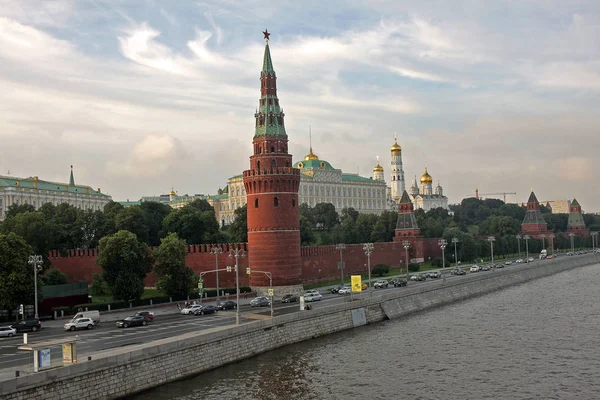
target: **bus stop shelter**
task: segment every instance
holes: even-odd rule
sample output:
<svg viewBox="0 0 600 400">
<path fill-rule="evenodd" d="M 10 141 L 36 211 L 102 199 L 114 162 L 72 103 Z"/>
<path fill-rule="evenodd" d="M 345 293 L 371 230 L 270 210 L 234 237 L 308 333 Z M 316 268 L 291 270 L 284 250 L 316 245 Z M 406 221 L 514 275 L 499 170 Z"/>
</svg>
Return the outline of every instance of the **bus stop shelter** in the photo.
<svg viewBox="0 0 600 400">
<path fill-rule="evenodd" d="M 63 338 L 30 344 L 24 344 L 18 347 L 19 350 L 29 351 L 33 353 L 33 371 L 36 372 L 47 369 L 65 366 L 77 363 L 77 353 L 76 349 L 77 337 Z"/>
</svg>

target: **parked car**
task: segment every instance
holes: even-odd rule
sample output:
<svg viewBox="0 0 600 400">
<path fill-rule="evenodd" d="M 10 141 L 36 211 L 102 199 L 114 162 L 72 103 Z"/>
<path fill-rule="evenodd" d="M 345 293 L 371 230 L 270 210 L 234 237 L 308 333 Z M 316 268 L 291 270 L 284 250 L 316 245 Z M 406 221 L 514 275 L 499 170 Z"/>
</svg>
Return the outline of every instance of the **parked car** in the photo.
<svg viewBox="0 0 600 400">
<path fill-rule="evenodd" d="M 74 331 L 78 329 L 87 329 L 89 330 L 93 329 L 94 325 L 94 321 L 90 318 L 79 318 L 75 320 L 64 324 L 64 329 L 67 331 Z"/>
<path fill-rule="evenodd" d="M 5 327 L 0 327 L 0 337 L 13 337 L 17 332 L 17 330 L 11 326 L 3 326 Z"/>
<path fill-rule="evenodd" d="M 463 269 L 459 268 L 455 268 L 451 273 L 451 274 L 456 275 L 465 275 L 466 273 Z"/>
<path fill-rule="evenodd" d="M 436 278 L 436 279 L 441 277 L 442 276 L 440 272 L 438 271 L 431 271 L 426 275 L 430 278 Z"/>
<path fill-rule="evenodd" d="M 322 296 L 323 295 L 319 294 L 312 293 L 304 296 L 304 301 L 307 302 L 321 301 L 322 300 Z"/>
<path fill-rule="evenodd" d="M 296 295 L 292 294 L 287 294 L 286 296 L 285 294 L 281 300 L 281 303 L 286 303 L 297 302 L 299 298 Z"/>
<path fill-rule="evenodd" d="M 41 329 L 41 322 L 37 319 L 29 319 L 27 320 L 19 322 L 16 326 L 13 327 L 18 331 L 16 332 L 21 332 L 28 331 L 35 332 L 40 329 Z"/>
<path fill-rule="evenodd" d="M 116 326 L 120 328 L 127 328 L 133 326 L 143 326 L 147 325 L 148 322 L 144 316 L 138 315 L 140 316 L 134 316 L 126 317 L 125 319 L 117 321 Z"/>
<path fill-rule="evenodd" d="M 269 306 L 270 304 L 270 302 L 268 298 L 264 296 L 260 296 L 253 299 L 252 299 L 250 303 L 251 307 L 262 307 Z"/>
<path fill-rule="evenodd" d="M 191 305 L 191 306 L 184 308 L 181 310 L 181 314 L 187 315 L 191 314 L 197 309 L 203 306 L 199 305 Z"/>
<path fill-rule="evenodd" d="M 378 280 L 373 284 L 374 288 L 386 288 L 389 286 L 389 282 L 386 280 Z"/>
<path fill-rule="evenodd" d="M 193 315 L 199 315 L 212 314 L 217 313 L 218 309 L 216 306 L 210 305 L 204 305 L 200 307 L 200 308 L 193 311 Z"/>
<path fill-rule="evenodd" d="M 407 282 L 405 279 L 399 278 L 394 278 L 388 283 L 396 287 L 398 287 L 407 286 Z"/>
<path fill-rule="evenodd" d="M 147 311 L 139 311 L 135 313 L 134 316 L 142 316 L 146 318 L 147 322 L 153 322 L 154 318 L 154 316 L 153 312 Z"/>
<path fill-rule="evenodd" d="M 470 269 L 469 271 L 472 273 L 474 272 L 478 272 L 480 271 L 480 267 L 476 265 L 473 265 Z"/>
<path fill-rule="evenodd" d="M 351 294 L 352 291 L 350 287 L 344 286 L 346 287 L 343 287 L 338 290 L 338 294 Z"/>
<path fill-rule="evenodd" d="M 237 304 L 233 301 L 229 300 L 227 301 L 222 303 L 221 302 L 217 308 L 221 311 L 222 310 L 226 310 L 235 309 L 237 308 Z"/>
</svg>

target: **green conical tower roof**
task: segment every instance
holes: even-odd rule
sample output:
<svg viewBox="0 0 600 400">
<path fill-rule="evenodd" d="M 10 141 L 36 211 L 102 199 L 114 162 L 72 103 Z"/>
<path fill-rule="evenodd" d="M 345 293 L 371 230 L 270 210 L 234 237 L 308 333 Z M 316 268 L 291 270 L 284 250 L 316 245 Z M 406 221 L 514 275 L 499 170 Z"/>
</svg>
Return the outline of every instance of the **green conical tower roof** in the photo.
<svg viewBox="0 0 600 400">
<path fill-rule="evenodd" d="M 275 72 L 273 66 L 269 48 L 268 41 L 266 42 L 263 61 L 262 75 L 263 74 L 271 73 L 274 77 L 275 76 Z"/>
<path fill-rule="evenodd" d="M 73 173 L 73 167 L 71 164 L 71 170 L 70 175 L 69 186 L 75 186 L 74 178 Z"/>
<path fill-rule="evenodd" d="M 573 200 L 571 204 L 572 207 L 580 207 L 580 205 L 576 199 L 573 199 Z"/>
</svg>

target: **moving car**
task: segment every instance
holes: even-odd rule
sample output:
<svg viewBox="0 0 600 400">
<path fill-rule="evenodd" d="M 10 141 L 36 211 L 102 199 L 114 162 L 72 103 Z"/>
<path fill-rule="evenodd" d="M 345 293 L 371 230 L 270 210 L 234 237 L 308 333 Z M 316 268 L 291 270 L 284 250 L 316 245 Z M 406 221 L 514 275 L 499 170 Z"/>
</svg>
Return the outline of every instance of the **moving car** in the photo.
<svg viewBox="0 0 600 400">
<path fill-rule="evenodd" d="M 317 294 L 312 293 L 304 296 L 304 301 L 307 302 L 321 301 L 322 299 L 322 295 L 317 293 Z"/>
<path fill-rule="evenodd" d="M 407 281 L 401 278 L 394 278 L 388 283 L 396 287 L 408 286 L 407 285 Z"/>
<path fill-rule="evenodd" d="M 233 301 L 229 300 L 229 301 L 224 302 L 219 305 L 218 308 L 221 312 L 221 310 L 226 310 L 235 309 L 237 308 L 237 304 Z"/>
<path fill-rule="evenodd" d="M 297 302 L 299 298 L 298 297 L 298 296 L 291 294 L 287 294 L 286 296 L 285 294 L 281 300 L 281 303 L 286 303 Z"/>
<path fill-rule="evenodd" d="M 426 275 L 430 278 L 440 278 L 442 276 L 440 272 L 438 271 L 431 271 Z"/>
<path fill-rule="evenodd" d="M 479 269 L 482 271 L 490 271 L 491 269 L 492 268 L 488 265 L 484 265 L 486 266 L 483 266 Z"/>
<path fill-rule="evenodd" d="M 386 288 L 389 286 L 389 282 L 386 280 L 378 280 L 373 284 L 374 288 Z"/>
<path fill-rule="evenodd" d="M 0 327 L 0 337 L 12 337 L 16 334 L 17 330 L 11 326 L 6 326 L 4 327 Z"/>
<path fill-rule="evenodd" d="M 198 309 L 194 310 L 193 314 L 195 315 L 199 315 L 212 314 L 217 313 L 218 309 L 216 306 L 210 305 L 203 305 Z"/>
<path fill-rule="evenodd" d="M 423 273 L 422 274 L 414 275 L 412 275 L 410 279 L 416 281 L 426 281 L 427 277 L 427 275 Z"/>
<path fill-rule="evenodd" d="M 64 325 L 64 329 L 67 331 L 74 331 L 78 329 L 86 329 L 90 330 L 93 329 L 94 325 L 94 321 L 90 318 L 79 318 L 75 320 L 70 322 L 69 322 Z"/>
<path fill-rule="evenodd" d="M 535 260 L 531 257 L 529 257 L 528 262 L 532 262 Z"/>
<path fill-rule="evenodd" d="M 523 259 L 518 259 L 514 262 L 521 264 L 519 263 L 522 263 L 525 261 Z"/>
<path fill-rule="evenodd" d="M 123 320 L 120 320 L 116 322 L 116 326 L 119 327 L 127 328 L 131 326 L 144 326 L 148 323 L 145 317 L 141 316 L 129 316 L 131 317 L 127 317 Z"/>
<path fill-rule="evenodd" d="M 478 272 L 480 271 L 480 267 L 476 265 L 473 265 L 470 269 L 469 271 L 472 273 L 474 272 Z"/>
<path fill-rule="evenodd" d="M 260 307 L 269 306 L 270 304 L 270 302 L 268 298 L 264 296 L 260 296 L 253 299 L 252 299 L 250 303 L 251 307 Z"/>
<path fill-rule="evenodd" d="M 330 289 L 332 294 L 335 294 L 339 292 L 339 290 L 343 288 L 345 286 L 341 285 L 339 285 Z"/>
<path fill-rule="evenodd" d="M 154 316 L 153 312 L 147 311 L 139 311 L 135 313 L 134 316 L 142 316 L 146 318 L 147 322 L 153 322 Z"/>
<path fill-rule="evenodd" d="M 451 270 L 451 274 L 456 275 L 466 275 L 466 273 L 463 269 L 457 268 L 455 268 L 452 272 Z"/>
<path fill-rule="evenodd" d="M 78 319 L 83 318 L 89 318 L 93 320 L 95 326 L 96 325 L 100 323 L 100 314 L 98 310 L 91 310 L 89 311 L 81 311 L 77 312 L 73 318 L 72 317 L 71 322 L 73 322 Z"/>
<path fill-rule="evenodd" d="M 319 291 L 315 289 L 310 289 L 312 290 L 307 290 L 304 294 L 304 296 L 311 294 L 320 294 L 320 292 Z"/>
<path fill-rule="evenodd" d="M 191 306 L 184 308 L 181 310 L 181 314 L 188 315 L 194 313 L 192 312 L 203 306 L 199 305 L 191 305 Z"/>
<path fill-rule="evenodd" d="M 35 332 L 40 329 L 41 329 L 41 324 L 39 320 L 40 319 L 30 319 L 23 321 L 19 322 L 14 328 L 16 328 L 17 332 L 21 332 L 28 331 Z"/>
<path fill-rule="evenodd" d="M 513 264 L 512 263 L 511 261 L 510 261 L 505 261 L 504 264 L 508 266 Z"/>
<path fill-rule="evenodd" d="M 351 288 L 346 286 L 347 287 L 343 287 L 338 290 L 338 294 L 351 294 Z"/>
</svg>

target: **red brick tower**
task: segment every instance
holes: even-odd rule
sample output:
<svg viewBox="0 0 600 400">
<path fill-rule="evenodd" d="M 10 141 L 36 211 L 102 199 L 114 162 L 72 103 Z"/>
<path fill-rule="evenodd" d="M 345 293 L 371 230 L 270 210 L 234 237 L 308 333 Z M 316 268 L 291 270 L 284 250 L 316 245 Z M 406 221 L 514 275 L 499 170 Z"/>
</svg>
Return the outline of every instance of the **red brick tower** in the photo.
<svg viewBox="0 0 600 400">
<path fill-rule="evenodd" d="M 250 158 L 250 169 L 243 172 L 243 178 L 247 196 L 248 254 L 248 264 L 251 270 L 271 272 L 276 298 L 284 292 L 296 291 L 301 281 L 301 263 L 298 192 L 300 181 L 300 170 L 292 167 L 292 155 L 288 153 L 288 139 L 284 124 L 284 114 L 277 97 L 276 76 L 272 63 L 268 41 L 270 33 L 264 31 L 266 42 L 261 80 L 261 96 L 258 110 L 255 114 L 255 133 L 253 139 L 253 154 Z M 268 275 L 258 272 L 252 272 L 250 276 L 250 285 L 262 292 L 270 285 Z"/>
<path fill-rule="evenodd" d="M 521 227 L 523 234 L 529 234 L 531 237 L 539 239 L 542 234 L 547 235 L 551 233 L 548 229 L 547 225 L 541 212 L 539 202 L 533 191 L 532 191 L 527 203 L 527 210 L 523 221 Z"/>
<path fill-rule="evenodd" d="M 576 199 L 574 199 L 569 208 L 569 212 L 567 232 L 570 233 L 574 233 L 578 235 L 585 236 L 589 236 L 589 231 L 586 227 L 583 217 L 580 205 Z"/>
<path fill-rule="evenodd" d="M 407 240 L 410 244 L 409 250 L 410 259 L 420 262 L 424 261 L 424 238 L 421 234 L 414 213 L 414 207 L 406 190 L 404 190 L 398 205 L 398 215 L 394 238 L 393 239 L 394 242 L 404 243 Z"/>
</svg>

